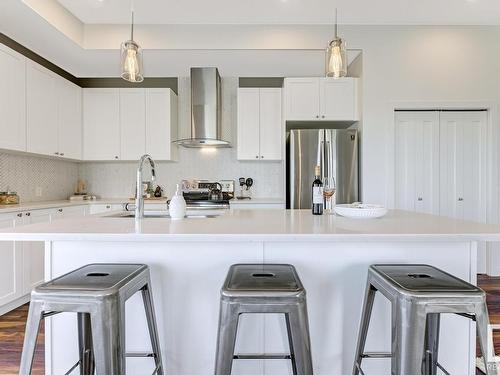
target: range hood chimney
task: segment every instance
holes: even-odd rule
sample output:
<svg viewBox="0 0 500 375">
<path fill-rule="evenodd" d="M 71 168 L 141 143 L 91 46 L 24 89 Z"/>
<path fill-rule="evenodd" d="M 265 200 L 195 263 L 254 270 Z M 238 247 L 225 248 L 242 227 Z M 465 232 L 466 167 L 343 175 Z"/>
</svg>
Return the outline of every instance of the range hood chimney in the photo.
<svg viewBox="0 0 500 375">
<path fill-rule="evenodd" d="M 222 139 L 222 109 L 221 78 L 217 68 L 213 67 L 193 67 L 190 72 L 191 82 L 191 137 L 186 139 L 181 139 L 174 142 L 179 145 L 192 148 L 211 147 L 230 147 L 230 143 Z"/>
</svg>

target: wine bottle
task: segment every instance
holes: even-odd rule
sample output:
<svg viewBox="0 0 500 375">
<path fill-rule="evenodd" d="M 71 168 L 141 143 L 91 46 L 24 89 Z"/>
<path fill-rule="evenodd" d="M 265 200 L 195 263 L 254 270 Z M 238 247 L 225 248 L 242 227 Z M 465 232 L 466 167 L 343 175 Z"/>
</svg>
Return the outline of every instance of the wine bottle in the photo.
<svg viewBox="0 0 500 375">
<path fill-rule="evenodd" d="M 320 166 L 315 166 L 315 179 L 312 185 L 312 215 L 322 215 L 323 213 L 324 200 L 323 197 L 323 184 L 321 178 Z"/>
</svg>

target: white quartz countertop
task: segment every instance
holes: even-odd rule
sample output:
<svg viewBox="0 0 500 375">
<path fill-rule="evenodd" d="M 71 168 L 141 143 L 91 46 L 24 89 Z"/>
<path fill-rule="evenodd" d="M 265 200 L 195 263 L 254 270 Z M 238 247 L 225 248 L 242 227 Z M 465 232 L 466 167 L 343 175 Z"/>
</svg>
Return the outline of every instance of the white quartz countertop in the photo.
<svg viewBox="0 0 500 375">
<path fill-rule="evenodd" d="M 223 215 L 212 218 L 193 218 L 176 221 L 166 218 L 147 218 L 137 221 L 132 218 L 97 216 L 90 216 L 22 226 L 16 229 L 4 229 L 0 231 L 0 240 L 19 240 L 120 241 L 288 241 L 300 240 L 315 241 L 470 241 L 478 240 L 500 241 L 500 226 L 470 222 L 431 215 L 420 214 L 397 210 L 391 210 L 385 217 L 378 219 L 350 219 L 333 215 L 313 216 L 309 210 L 268 210 L 225 210 Z"/>
</svg>

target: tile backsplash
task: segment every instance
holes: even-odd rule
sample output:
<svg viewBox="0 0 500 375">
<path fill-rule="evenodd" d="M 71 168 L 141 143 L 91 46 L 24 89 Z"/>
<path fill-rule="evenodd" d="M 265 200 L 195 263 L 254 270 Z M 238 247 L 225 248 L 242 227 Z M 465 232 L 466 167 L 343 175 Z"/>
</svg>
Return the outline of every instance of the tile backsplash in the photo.
<svg viewBox="0 0 500 375">
<path fill-rule="evenodd" d="M 0 153 L 0 191 L 10 189 L 18 192 L 23 202 L 65 199 L 72 194 L 78 178 L 87 180 L 89 193 L 103 197 L 113 197 L 120 198 L 132 196 L 135 191 L 135 174 L 138 162 L 89 162 L 79 163 L 26 155 Z M 168 197 L 172 196 L 179 181 L 186 178 L 207 179 L 229 179 L 237 181 L 239 177 L 253 178 L 254 182 L 252 189 L 253 197 L 284 198 L 284 161 L 237 161 L 236 130 L 237 116 L 236 109 L 238 77 L 225 77 L 222 81 L 223 103 L 223 114 L 222 118 L 223 138 L 231 141 L 233 148 L 207 150 L 179 148 L 179 162 L 157 162 L 157 184 L 161 186 Z M 180 77 L 178 84 L 179 138 L 189 137 L 190 121 L 190 77 Z M 37 190 L 41 192 L 41 196 L 37 196 Z"/>
<path fill-rule="evenodd" d="M 78 177 L 78 164 L 74 162 L 24 155 L 0 153 L 0 191 L 12 190 L 18 193 L 22 202 L 28 202 L 54 200 L 66 199 L 73 193 Z"/>
</svg>

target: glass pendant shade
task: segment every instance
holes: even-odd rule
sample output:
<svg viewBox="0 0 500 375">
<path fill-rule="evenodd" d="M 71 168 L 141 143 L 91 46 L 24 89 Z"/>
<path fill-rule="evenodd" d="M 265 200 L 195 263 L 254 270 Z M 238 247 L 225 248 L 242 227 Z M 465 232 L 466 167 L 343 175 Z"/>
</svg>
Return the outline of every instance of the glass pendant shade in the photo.
<svg viewBox="0 0 500 375">
<path fill-rule="evenodd" d="M 335 38 L 331 41 L 330 41 L 326 50 L 326 76 L 328 77 L 339 78 L 347 76 L 347 62 L 346 45 L 344 41 L 340 38 Z"/>
<path fill-rule="evenodd" d="M 130 82 L 142 82 L 144 79 L 143 74 L 142 55 L 142 51 L 137 43 L 132 40 L 127 41 L 122 43 L 121 48 L 121 68 L 122 70 L 121 77 L 126 80 Z"/>
</svg>

